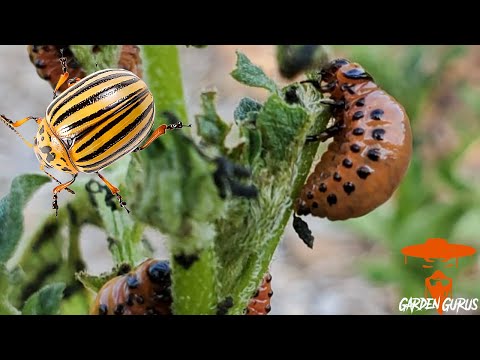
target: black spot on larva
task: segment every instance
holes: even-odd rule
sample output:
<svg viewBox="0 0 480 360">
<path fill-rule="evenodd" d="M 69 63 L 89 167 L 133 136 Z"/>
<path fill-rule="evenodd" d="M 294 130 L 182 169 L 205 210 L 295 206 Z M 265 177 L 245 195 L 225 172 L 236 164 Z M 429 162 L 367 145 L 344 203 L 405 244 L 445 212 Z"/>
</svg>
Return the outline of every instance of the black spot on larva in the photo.
<svg viewBox="0 0 480 360">
<path fill-rule="evenodd" d="M 310 191 L 309 191 L 306 196 L 307 196 L 307 199 L 311 199 L 310 200 L 314 198 L 314 196 L 312 192 Z"/>
<path fill-rule="evenodd" d="M 344 182 L 343 188 L 345 192 L 349 195 L 355 190 L 355 185 L 351 182 L 346 182 L 345 184 Z"/>
<path fill-rule="evenodd" d="M 314 201 L 312 204 L 312 208 L 318 208 L 319 207 L 318 203 Z"/>
<path fill-rule="evenodd" d="M 358 80 L 356 79 L 366 79 L 373 80 L 370 74 L 366 72 L 363 68 L 354 68 L 347 71 L 343 72 L 343 74 L 346 78 Z"/>
<path fill-rule="evenodd" d="M 381 120 L 383 115 L 384 115 L 384 111 L 381 109 L 376 109 L 372 111 L 370 115 L 370 118 L 374 120 Z"/>
<path fill-rule="evenodd" d="M 256 290 L 253 295 L 254 296 L 251 296 L 255 298 L 259 296 L 259 291 L 261 290 L 257 289 Z"/>
<path fill-rule="evenodd" d="M 99 315 L 107 315 L 108 311 L 108 309 L 107 305 L 103 304 L 100 304 L 98 311 Z"/>
<path fill-rule="evenodd" d="M 267 295 L 269 296 L 267 297 L 272 297 L 273 295 L 273 290 L 270 290 Z"/>
<path fill-rule="evenodd" d="M 386 130 L 379 128 L 381 129 L 376 129 L 372 131 L 372 138 L 380 141 L 384 139 L 385 131 Z"/>
<path fill-rule="evenodd" d="M 126 301 L 126 305 L 129 306 L 133 306 L 134 304 L 134 294 L 130 293 L 131 294 L 128 294 Z"/>
<path fill-rule="evenodd" d="M 358 120 L 364 117 L 364 115 L 363 111 L 359 111 L 355 112 L 352 116 L 352 120 Z"/>
<path fill-rule="evenodd" d="M 270 283 L 272 280 L 272 275 L 269 273 L 266 278 L 267 279 L 265 279 L 267 283 Z"/>
<path fill-rule="evenodd" d="M 336 181 L 341 181 L 341 175 L 337 172 L 335 172 L 333 176 L 333 179 Z"/>
<path fill-rule="evenodd" d="M 337 203 L 337 198 L 335 194 L 329 194 L 327 197 L 327 201 L 330 206 L 331 206 Z"/>
<path fill-rule="evenodd" d="M 352 133 L 355 135 L 359 136 L 364 134 L 364 129 L 362 128 L 357 128 L 353 129 Z"/>
<path fill-rule="evenodd" d="M 42 135 L 44 132 L 44 125 L 43 125 L 39 128 L 38 133 L 40 135 Z"/>
<path fill-rule="evenodd" d="M 125 307 L 123 304 L 119 304 L 115 307 L 114 312 L 114 314 L 117 315 L 122 315 L 124 313 Z"/>
<path fill-rule="evenodd" d="M 366 179 L 372 172 L 371 168 L 370 168 L 367 166 L 361 166 L 361 167 L 357 169 L 357 175 L 362 179 Z"/>
<path fill-rule="evenodd" d="M 373 149 L 369 149 L 367 153 L 368 158 L 372 160 L 373 161 L 378 161 L 381 155 L 381 153 L 380 149 L 376 148 L 371 148 Z"/>
<path fill-rule="evenodd" d="M 319 191 L 321 192 L 325 192 L 327 191 L 327 187 L 325 183 L 321 183 L 319 186 Z"/>
<path fill-rule="evenodd" d="M 365 104 L 365 98 L 362 98 L 358 100 L 356 100 L 358 101 L 354 104 L 359 107 L 363 107 Z"/>
<path fill-rule="evenodd" d="M 136 302 L 141 305 L 142 304 L 144 303 L 144 298 L 140 295 L 135 294 L 134 297 Z"/>
<path fill-rule="evenodd" d="M 311 213 L 310 209 L 305 205 L 307 204 L 302 204 L 298 207 L 297 212 L 297 214 L 300 215 L 307 215 Z"/>
<path fill-rule="evenodd" d="M 349 168 L 351 168 L 353 165 L 352 161 L 350 159 L 346 158 L 345 158 L 342 163 L 344 167 Z"/>
<path fill-rule="evenodd" d="M 187 269 L 191 267 L 199 258 L 200 257 L 196 254 L 192 254 L 188 255 L 184 254 L 174 255 L 174 260 L 185 269 Z"/>
<path fill-rule="evenodd" d="M 265 312 L 268 313 L 271 311 L 271 305 L 269 304 L 267 304 L 265 308 Z"/>
<path fill-rule="evenodd" d="M 147 273 L 150 279 L 153 283 L 160 284 L 165 284 L 166 282 L 170 277 L 170 270 L 169 263 L 166 261 L 159 261 L 154 264 L 150 265 L 150 266 Z"/>
<path fill-rule="evenodd" d="M 352 152 L 358 153 L 361 149 L 360 145 L 359 145 L 355 143 L 351 145 L 350 148 Z"/>
<path fill-rule="evenodd" d="M 132 289 L 133 289 L 138 287 L 140 283 L 138 279 L 135 275 L 128 275 L 126 280 L 127 286 Z"/>
</svg>

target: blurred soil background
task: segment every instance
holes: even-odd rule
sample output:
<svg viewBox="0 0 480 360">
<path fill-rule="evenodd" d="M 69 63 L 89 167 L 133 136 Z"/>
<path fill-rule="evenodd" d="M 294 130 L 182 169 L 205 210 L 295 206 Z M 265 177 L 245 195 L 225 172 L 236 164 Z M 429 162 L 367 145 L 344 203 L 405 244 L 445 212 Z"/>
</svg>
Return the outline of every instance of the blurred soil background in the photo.
<svg viewBox="0 0 480 360">
<path fill-rule="evenodd" d="M 271 265 L 273 294 L 271 314 L 396 314 L 401 296 L 395 284 L 373 282 L 360 269 L 360 264 L 364 259 L 390 256 L 404 258 L 400 253 L 392 253 L 392 249 L 342 222 L 332 222 L 322 219 L 306 218 L 316 238 L 313 250 L 307 248 L 297 236 L 289 224 Z M 189 111 L 189 122 L 194 123 L 193 116 L 199 112 L 199 95 L 202 90 L 215 88 L 218 92 L 218 111 L 225 120 L 233 120 L 233 111 L 242 97 L 248 96 L 262 101 L 268 93 L 261 89 L 248 88 L 236 82 L 229 74 L 234 69 L 236 58 L 235 51 L 240 50 L 277 82 L 283 84 L 293 81 L 282 78 L 278 70 L 275 46 L 261 45 L 224 45 L 207 47 L 202 49 L 179 47 L 184 78 L 184 88 Z M 422 147 L 423 157 L 432 161 L 455 148 L 462 140 L 454 133 L 456 118 L 451 116 L 466 103 L 452 93 L 450 84 L 460 79 L 480 89 L 480 47 L 471 45 L 442 78 L 442 85 L 435 88 L 431 95 L 432 99 L 422 111 L 422 126 L 429 135 L 422 138 L 430 145 Z M 38 76 L 28 57 L 26 45 L 0 46 L 0 112 L 15 121 L 29 115 L 43 116 L 46 108 L 52 98 L 52 90 L 49 84 Z M 7 193 L 12 179 L 19 174 L 35 172 L 40 173 L 38 162 L 33 152 L 6 127 L 0 127 L 0 197 Z M 107 248 L 106 235 L 94 227 L 84 229 L 81 241 L 84 257 L 88 265 L 88 271 L 96 274 L 110 270 L 113 264 Z M 41 188 L 26 209 L 26 237 L 37 222 L 50 211 L 52 184 Z M 476 151 L 472 145 L 472 150 L 467 153 L 459 170 L 468 180 L 478 182 L 480 171 L 479 146 Z M 155 247 L 156 255 L 162 259 L 166 254 L 162 235 L 154 231 L 148 231 L 147 236 Z M 34 122 L 23 126 L 20 131 L 29 139 L 33 139 L 36 129 Z M 330 48 L 334 56 L 349 56 L 349 46 Z M 405 47 L 391 48 L 392 53 L 405 51 Z M 59 200 L 61 204 L 70 194 L 62 193 Z M 386 206 L 375 210 L 380 213 L 390 209 Z M 473 108 L 471 116 L 476 120 L 477 111 Z M 58 174 L 59 179 L 68 178 Z"/>
</svg>

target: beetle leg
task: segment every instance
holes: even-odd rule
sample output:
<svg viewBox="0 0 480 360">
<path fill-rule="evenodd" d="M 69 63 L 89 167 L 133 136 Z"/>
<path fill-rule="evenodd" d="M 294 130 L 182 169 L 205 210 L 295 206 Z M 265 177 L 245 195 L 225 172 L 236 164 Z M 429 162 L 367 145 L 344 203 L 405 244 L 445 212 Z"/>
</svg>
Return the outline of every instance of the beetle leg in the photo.
<svg viewBox="0 0 480 360">
<path fill-rule="evenodd" d="M 56 217 L 58 214 L 58 206 L 57 199 L 58 201 L 58 196 L 57 194 L 63 190 L 68 188 L 68 186 L 72 185 L 75 180 L 76 180 L 77 174 L 74 174 L 72 180 L 69 181 L 65 183 L 61 184 L 57 186 L 53 189 L 53 195 L 52 208 L 55 209 L 56 213 Z"/>
<path fill-rule="evenodd" d="M 48 172 L 44 170 L 44 166 L 42 163 L 39 168 L 48 176 L 53 180 L 57 182 L 57 183 L 61 185 L 62 183 L 52 175 L 48 173 Z M 72 194 L 75 194 L 75 192 L 69 188 L 68 187 L 64 189 L 66 190 Z"/>
<path fill-rule="evenodd" d="M 63 57 L 63 49 L 61 50 L 62 56 L 59 60 L 61 62 L 62 70 L 62 75 L 60 76 L 55 88 L 53 91 L 53 98 L 55 99 L 57 96 L 57 92 L 62 85 L 68 80 L 69 74 L 67 70 L 67 61 L 66 57 Z"/>
<path fill-rule="evenodd" d="M 179 129 L 185 127 L 191 127 L 191 124 L 187 125 L 183 125 L 183 124 L 180 120 L 175 123 L 167 125 L 165 124 L 159 126 L 146 141 L 143 145 L 133 150 L 133 152 L 135 152 L 143 150 L 149 146 L 152 142 L 162 135 L 165 134 L 166 130 L 170 130 Z M 164 112 L 163 115 L 171 119 L 177 119 L 177 117 L 173 114 L 169 112 Z"/>
<path fill-rule="evenodd" d="M 319 141 L 323 142 L 336 135 L 343 129 L 345 128 L 345 124 L 336 124 L 326 129 L 322 132 L 320 134 L 312 135 L 307 136 L 306 141 L 307 142 L 312 142 Z"/>
<path fill-rule="evenodd" d="M 130 211 L 126 206 L 126 202 L 124 201 L 119 193 L 120 190 L 115 186 L 112 184 L 104 177 L 98 172 L 97 173 L 97 174 L 102 180 L 106 185 L 108 187 L 112 194 L 116 196 L 119 202 L 121 207 L 125 208 L 125 209 L 129 214 L 130 212 Z"/>
</svg>

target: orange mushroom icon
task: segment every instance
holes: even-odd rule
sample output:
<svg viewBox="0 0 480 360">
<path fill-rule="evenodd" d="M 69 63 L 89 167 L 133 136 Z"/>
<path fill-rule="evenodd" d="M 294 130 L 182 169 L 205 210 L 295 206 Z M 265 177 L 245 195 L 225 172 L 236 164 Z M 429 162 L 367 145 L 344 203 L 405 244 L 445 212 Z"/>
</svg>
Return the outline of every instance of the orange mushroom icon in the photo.
<svg viewBox="0 0 480 360">
<path fill-rule="evenodd" d="M 438 238 L 429 238 L 425 243 L 414 245 L 404 247 L 401 251 L 405 258 L 406 265 L 408 256 L 422 258 L 428 263 L 433 263 L 437 259 L 444 263 L 448 262 L 450 259 L 455 258 L 455 266 L 458 267 L 458 259 L 462 257 L 474 255 L 476 251 L 473 247 L 467 245 L 455 244 L 449 244 L 446 239 Z M 425 298 L 427 298 L 427 291 L 433 299 L 436 299 L 439 303 L 437 310 L 438 314 L 443 314 L 443 304 L 446 298 L 452 297 L 452 279 L 439 270 L 436 270 L 433 274 L 425 279 Z M 423 265 L 424 268 L 432 268 L 432 265 Z M 447 267 L 453 266 L 453 264 L 446 264 Z"/>
</svg>

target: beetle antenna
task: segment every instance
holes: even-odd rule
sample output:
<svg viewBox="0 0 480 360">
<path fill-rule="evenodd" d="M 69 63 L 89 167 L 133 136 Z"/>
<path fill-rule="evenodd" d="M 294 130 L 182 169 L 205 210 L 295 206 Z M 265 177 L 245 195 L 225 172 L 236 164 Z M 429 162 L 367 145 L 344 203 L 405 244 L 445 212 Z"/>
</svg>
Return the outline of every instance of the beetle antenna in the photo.
<svg viewBox="0 0 480 360">
<path fill-rule="evenodd" d="M 0 119 L 13 131 L 18 135 L 27 146 L 32 147 L 34 146 L 28 141 L 13 127 L 12 122 L 11 120 L 7 118 L 3 115 L 0 115 Z"/>
</svg>

